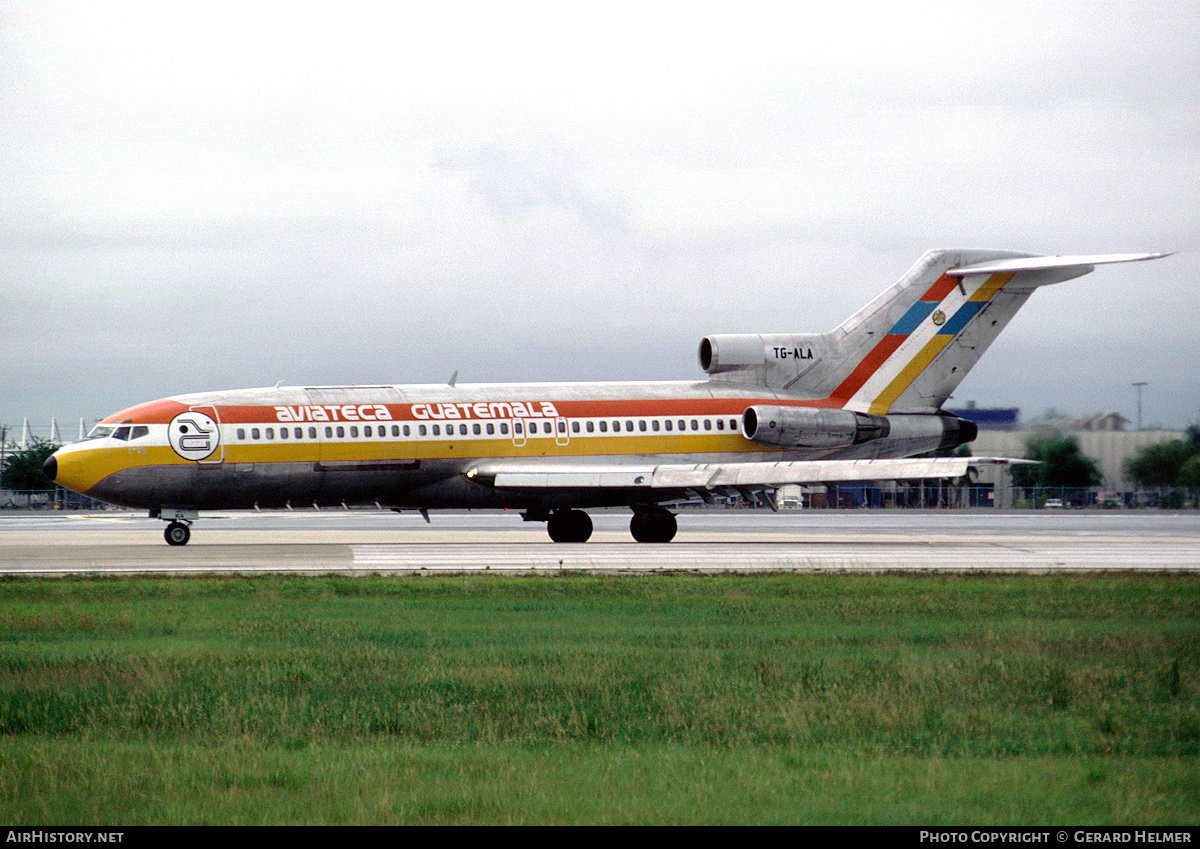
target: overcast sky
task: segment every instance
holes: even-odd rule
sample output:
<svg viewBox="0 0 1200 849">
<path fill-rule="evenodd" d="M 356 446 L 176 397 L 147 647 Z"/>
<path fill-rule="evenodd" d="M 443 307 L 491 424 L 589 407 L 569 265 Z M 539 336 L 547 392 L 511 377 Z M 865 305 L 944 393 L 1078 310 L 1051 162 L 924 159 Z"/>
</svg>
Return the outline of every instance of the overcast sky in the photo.
<svg viewBox="0 0 1200 849">
<path fill-rule="evenodd" d="M 837 325 L 934 247 L 1000 248 L 1055 254 L 1171 250 L 1175 257 L 1108 268 L 1037 293 L 963 383 L 949 405 L 1019 406 L 1027 419 L 1050 407 L 1074 414 L 1115 411 L 1136 419 L 1135 381 L 1146 381 L 1143 420 L 1179 428 L 1200 417 L 1199 335 L 1193 290 L 1200 278 L 1200 9 L 1189 2 L 1003 2 L 805 3 L 286 3 L 38 2 L 0 3 L 0 340 L 0 423 L 46 435 L 51 415 L 73 439 L 81 416 L 91 421 L 137 402 L 184 392 L 277 384 L 445 382 L 457 370 L 460 382 L 700 378 L 696 346 L 706 333 L 823 331 Z"/>
</svg>

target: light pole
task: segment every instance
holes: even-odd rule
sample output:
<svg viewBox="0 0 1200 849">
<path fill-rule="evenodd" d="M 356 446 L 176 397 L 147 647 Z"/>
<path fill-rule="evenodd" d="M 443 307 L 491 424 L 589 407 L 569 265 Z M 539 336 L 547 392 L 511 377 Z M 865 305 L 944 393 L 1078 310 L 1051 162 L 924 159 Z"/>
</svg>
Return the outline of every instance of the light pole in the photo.
<svg viewBox="0 0 1200 849">
<path fill-rule="evenodd" d="M 1132 385 L 1137 389 L 1137 429 L 1139 432 L 1142 428 L 1142 388 L 1149 384 L 1146 382 L 1134 382 Z"/>
</svg>

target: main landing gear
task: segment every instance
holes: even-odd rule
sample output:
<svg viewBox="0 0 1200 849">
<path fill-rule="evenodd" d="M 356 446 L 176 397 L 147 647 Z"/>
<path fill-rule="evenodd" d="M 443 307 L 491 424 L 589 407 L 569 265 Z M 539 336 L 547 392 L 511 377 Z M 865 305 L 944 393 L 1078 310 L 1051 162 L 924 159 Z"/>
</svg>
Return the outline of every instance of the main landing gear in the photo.
<svg viewBox="0 0 1200 849">
<path fill-rule="evenodd" d="M 585 512 L 578 510 L 555 510 L 550 515 L 547 521 L 547 530 L 550 537 L 554 542 L 585 542 L 589 539 L 593 529 L 593 524 L 590 518 Z"/>
<path fill-rule="evenodd" d="M 645 512 L 635 513 L 630 523 L 630 531 L 636 541 L 646 543 L 662 543 L 671 542 L 677 531 L 677 522 L 675 516 L 668 511 L 659 509 Z"/>
<path fill-rule="evenodd" d="M 636 541 L 646 543 L 665 543 L 671 541 L 677 532 L 677 521 L 673 514 L 663 509 L 654 509 L 635 513 L 630 523 L 630 531 Z M 553 542 L 566 543 L 572 542 L 579 543 L 586 542 L 592 534 L 593 524 L 589 516 L 581 510 L 569 509 L 559 509 L 550 512 L 546 519 L 548 533 Z M 528 520 L 532 520 L 536 517 L 530 516 Z"/>
</svg>

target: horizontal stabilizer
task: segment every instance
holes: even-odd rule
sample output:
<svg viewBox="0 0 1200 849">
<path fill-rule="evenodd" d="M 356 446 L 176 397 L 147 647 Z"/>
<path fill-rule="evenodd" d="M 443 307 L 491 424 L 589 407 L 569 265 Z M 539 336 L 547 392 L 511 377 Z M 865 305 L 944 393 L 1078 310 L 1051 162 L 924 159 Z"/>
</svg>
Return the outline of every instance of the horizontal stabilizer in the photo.
<svg viewBox="0 0 1200 849">
<path fill-rule="evenodd" d="M 945 273 L 950 276 L 961 277 L 971 275 L 1074 268 L 1091 270 L 1096 265 L 1148 260 L 1171 256 L 1170 252 L 1067 256 L 1037 256 L 989 261 L 950 269 Z"/>
</svg>

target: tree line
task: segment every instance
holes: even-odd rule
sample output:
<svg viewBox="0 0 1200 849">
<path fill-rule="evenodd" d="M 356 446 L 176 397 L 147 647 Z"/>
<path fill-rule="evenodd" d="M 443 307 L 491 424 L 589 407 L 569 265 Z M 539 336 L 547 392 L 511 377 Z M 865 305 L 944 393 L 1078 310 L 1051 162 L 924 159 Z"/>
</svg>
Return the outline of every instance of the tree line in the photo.
<svg viewBox="0 0 1200 849">
<path fill-rule="evenodd" d="M 1095 461 L 1083 454 L 1076 438 L 1068 435 L 1040 434 L 1026 442 L 1026 459 L 1035 460 L 1037 465 L 1015 465 L 1012 469 L 1013 484 L 1020 488 L 1088 488 L 1101 486 L 1102 476 Z M 1157 489 L 1200 488 L 1200 422 L 1187 427 L 1185 439 L 1168 441 L 1144 447 L 1125 461 L 1125 475 L 1140 487 Z"/>
</svg>

